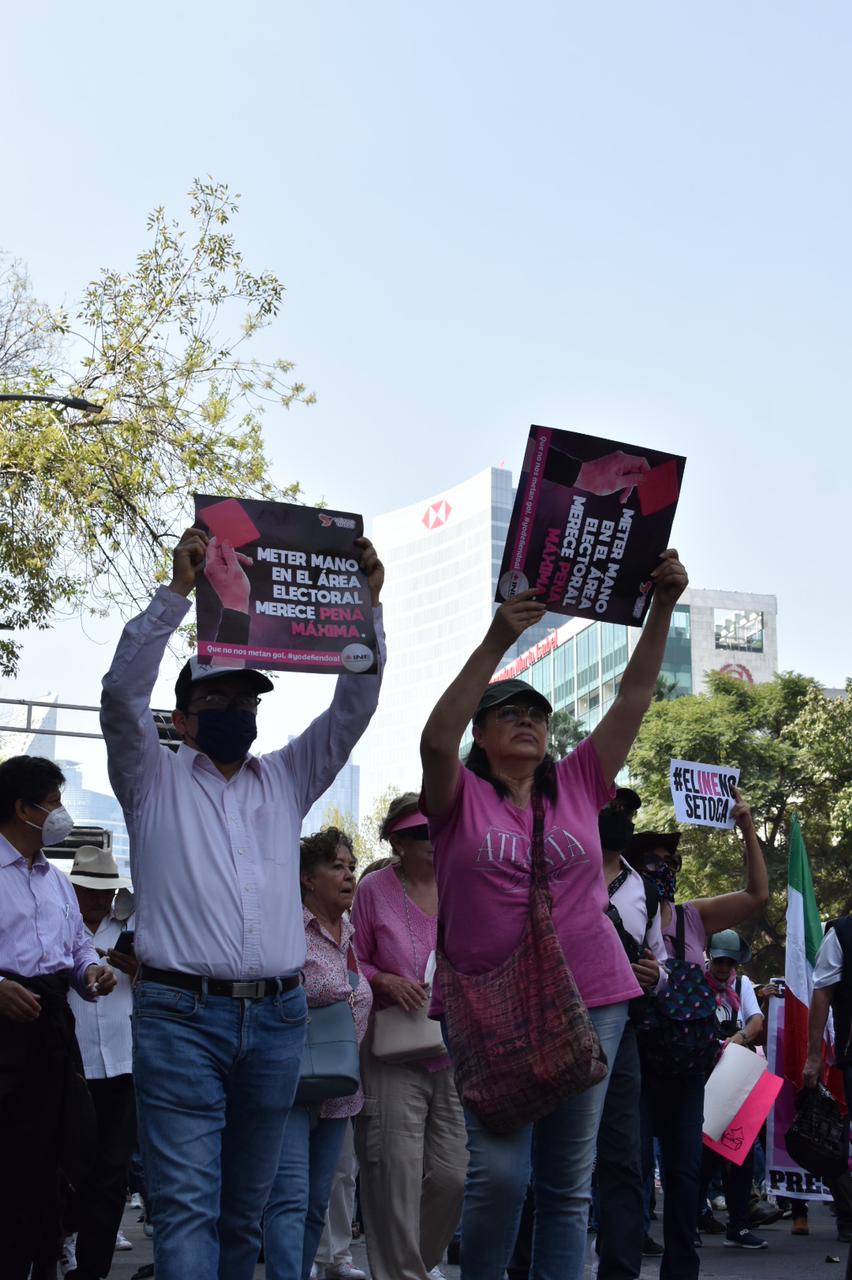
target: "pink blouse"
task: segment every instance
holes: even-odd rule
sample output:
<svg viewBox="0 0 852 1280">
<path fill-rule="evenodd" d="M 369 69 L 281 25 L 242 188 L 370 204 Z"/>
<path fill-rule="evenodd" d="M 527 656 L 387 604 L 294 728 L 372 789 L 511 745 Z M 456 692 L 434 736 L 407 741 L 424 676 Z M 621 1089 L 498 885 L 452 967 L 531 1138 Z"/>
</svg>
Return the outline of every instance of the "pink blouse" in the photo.
<svg viewBox="0 0 852 1280">
<path fill-rule="evenodd" d="M 372 992 L 369 982 L 360 969 L 354 947 L 350 950 L 355 931 L 346 915 L 341 918 L 341 940 L 339 945 L 308 909 L 302 906 L 306 941 L 306 959 L 304 967 L 306 998 L 309 1007 L 323 1007 L 341 1000 L 348 1000 L 352 992 L 348 974 L 353 961 L 359 974 L 359 982 L 355 992 L 353 1011 L 357 1041 L 359 1046 L 366 1032 L 372 1001 Z M 356 1094 L 324 1100 L 320 1109 L 320 1118 L 336 1118 L 354 1116 L 362 1109 L 364 1097 L 360 1086 Z"/>
<path fill-rule="evenodd" d="M 352 912 L 356 933 L 356 948 L 362 972 L 371 980 L 379 972 L 391 973 L 422 983 L 429 954 L 435 949 L 437 937 L 437 918 L 426 915 L 405 892 L 392 864 L 365 877 L 358 885 Z M 448 1069 L 452 1064 L 447 1054 L 436 1058 L 420 1059 L 416 1065 L 430 1072 Z M 394 1003 L 389 997 L 376 996 L 376 1010 Z"/>
</svg>

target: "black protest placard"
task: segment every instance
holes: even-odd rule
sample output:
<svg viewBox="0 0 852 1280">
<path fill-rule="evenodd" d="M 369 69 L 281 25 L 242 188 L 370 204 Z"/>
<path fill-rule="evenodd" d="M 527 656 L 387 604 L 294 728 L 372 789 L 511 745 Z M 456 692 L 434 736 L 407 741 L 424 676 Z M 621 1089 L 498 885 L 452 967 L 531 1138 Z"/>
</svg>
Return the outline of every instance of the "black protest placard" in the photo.
<svg viewBox="0 0 852 1280">
<path fill-rule="evenodd" d="M 367 674 L 377 670 L 376 643 L 369 586 L 359 567 L 360 549 L 354 544 L 364 531 L 361 515 L 262 500 L 194 495 L 196 524 L 210 534 L 204 569 L 198 579 L 196 593 L 199 658 L 224 666 L 243 666 L 293 671 Z"/>
<path fill-rule="evenodd" d="M 668 544 L 687 459 L 681 456 L 601 438 L 539 426 L 531 426 L 498 582 L 496 599 L 503 601 L 529 588 L 536 588 L 548 611 L 641 627 L 654 589 L 650 575 Z"/>
</svg>

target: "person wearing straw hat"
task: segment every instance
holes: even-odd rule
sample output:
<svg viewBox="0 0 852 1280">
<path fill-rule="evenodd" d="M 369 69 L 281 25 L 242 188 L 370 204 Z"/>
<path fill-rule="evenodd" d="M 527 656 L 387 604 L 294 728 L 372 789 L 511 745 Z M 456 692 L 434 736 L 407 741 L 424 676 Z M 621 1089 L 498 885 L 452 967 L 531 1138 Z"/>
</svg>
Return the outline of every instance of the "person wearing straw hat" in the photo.
<svg viewBox="0 0 852 1280">
<path fill-rule="evenodd" d="M 131 1038 L 132 982 L 138 965 L 131 950 L 115 949 L 121 935 L 133 930 L 133 917 L 126 914 L 126 907 L 118 914 L 115 906 L 117 890 L 130 887 L 130 881 L 120 875 L 111 851 L 93 846 L 80 846 L 68 875 L 82 914 L 86 934 L 97 951 L 116 972 L 116 987 L 111 1001 L 92 1005 L 69 992 L 87 1084 L 94 1106 L 97 1125 L 97 1153 L 88 1176 L 76 1187 L 66 1215 L 66 1225 L 77 1232 L 75 1280 L 98 1280 L 109 1273 L 125 1203 L 129 1163 L 136 1137 Z"/>
</svg>

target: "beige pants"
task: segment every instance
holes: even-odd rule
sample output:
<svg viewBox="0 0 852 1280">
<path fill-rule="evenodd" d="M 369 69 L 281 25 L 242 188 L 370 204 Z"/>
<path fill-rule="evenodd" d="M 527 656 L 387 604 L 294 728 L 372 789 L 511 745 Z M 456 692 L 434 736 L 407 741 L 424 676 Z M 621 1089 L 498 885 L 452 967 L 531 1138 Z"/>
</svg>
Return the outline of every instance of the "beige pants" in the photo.
<svg viewBox="0 0 852 1280">
<path fill-rule="evenodd" d="M 361 1066 L 366 1105 L 356 1121 L 355 1145 L 360 1165 L 360 1199 L 372 1280 L 426 1280 L 427 1273 L 440 1262 L 460 1219 L 467 1160 L 465 1124 L 451 1069 L 430 1073 L 415 1065 L 382 1063 L 367 1051 L 362 1053 Z"/>
</svg>

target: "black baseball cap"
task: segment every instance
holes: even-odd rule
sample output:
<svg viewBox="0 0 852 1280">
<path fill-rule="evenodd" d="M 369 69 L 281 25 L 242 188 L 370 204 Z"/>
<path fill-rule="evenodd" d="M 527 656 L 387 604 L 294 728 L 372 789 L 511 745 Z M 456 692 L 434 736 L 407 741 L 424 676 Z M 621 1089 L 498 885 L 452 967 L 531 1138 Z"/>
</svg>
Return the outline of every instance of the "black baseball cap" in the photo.
<svg viewBox="0 0 852 1280">
<path fill-rule="evenodd" d="M 673 854 L 677 854 L 678 847 L 682 833 L 676 832 L 663 833 L 659 832 L 645 831 L 633 835 L 629 844 L 624 852 L 624 856 L 630 864 L 634 866 L 634 859 L 642 860 L 646 854 L 657 848 L 661 847 Z"/>
<path fill-rule="evenodd" d="M 527 682 L 516 678 L 512 678 L 490 683 L 481 698 L 473 718 L 475 724 L 485 712 L 508 702 L 523 699 L 529 704 L 542 706 L 550 715 L 554 709 L 547 698 Z"/>
<path fill-rule="evenodd" d="M 261 672 L 252 668 L 230 668 L 201 663 L 198 658 L 194 657 L 185 663 L 179 674 L 175 686 L 175 706 L 179 709 L 184 709 L 188 704 L 192 685 L 199 682 L 237 675 L 248 677 L 256 693 L 270 692 L 275 688 L 273 682 Z"/>
<path fill-rule="evenodd" d="M 635 813 L 641 806 L 641 798 L 635 790 L 625 787 L 618 787 L 615 792 L 614 801 L 619 803 L 624 810 Z"/>
</svg>

